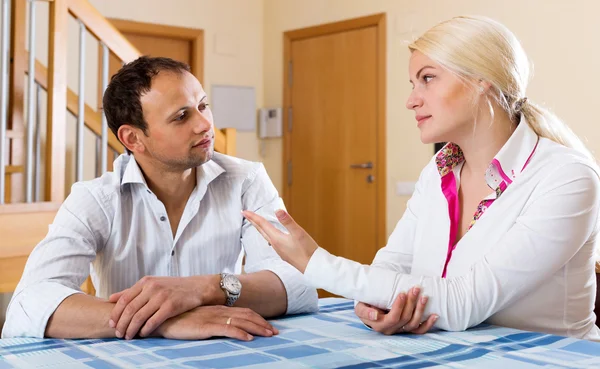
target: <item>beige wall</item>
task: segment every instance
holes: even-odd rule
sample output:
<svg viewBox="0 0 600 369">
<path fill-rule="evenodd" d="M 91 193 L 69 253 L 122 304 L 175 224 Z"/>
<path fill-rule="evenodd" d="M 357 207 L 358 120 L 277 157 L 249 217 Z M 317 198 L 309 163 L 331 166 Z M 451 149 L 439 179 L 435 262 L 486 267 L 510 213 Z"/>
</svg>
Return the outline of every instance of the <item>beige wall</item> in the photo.
<svg viewBox="0 0 600 369">
<path fill-rule="evenodd" d="M 388 34 L 387 39 L 387 171 L 387 229 L 389 234 L 403 213 L 407 198 L 395 195 L 395 184 L 399 181 L 415 181 L 432 154 L 433 147 L 421 145 L 413 115 L 403 107 L 411 88 L 407 78 L 408 60 L 407 42 L 438 22 L 460 14 L 477 14 L 490 16 L 507 25 L 518 36 L 535 65 L 535 76 L 528 90 L 528 96 L 535 101 L 544 103 L 558 114 L 579 134 L 587 139 L 591 148 L 600 154 L 600 130 L 592 108 L 597 106 L 599 95 L 596 88 L 600 82 L 600 46 L 599 40 L 600 26 L 596 16 L 600 13 L 600 2 L 581 0 L 506 0 L 502 1 L 480 0 L 423 0 L 419 1 L 397 0 L 302 0 L 264 0 L 264 36 L 265 104 L 282 104 L 282 35 L 284 31 L 383 12 L 387 13 Z M 281 139 L 269 142 L 264 160 L 270 174 L 279 189 L 282 185 Z"/>
</svg>

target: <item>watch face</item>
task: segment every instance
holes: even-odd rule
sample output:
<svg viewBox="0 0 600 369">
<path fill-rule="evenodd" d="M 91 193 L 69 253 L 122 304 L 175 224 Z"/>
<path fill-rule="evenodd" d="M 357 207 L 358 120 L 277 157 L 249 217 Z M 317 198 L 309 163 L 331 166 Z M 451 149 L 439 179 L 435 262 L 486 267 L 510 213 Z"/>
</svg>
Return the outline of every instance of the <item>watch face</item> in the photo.
<svg viewBox="0 0 600 369">
<path fill-rule="evenodd" d="M 224 288 L 228 290 L 230 293 L 235 294 L 239 294 L 241 290 L 241 283 L 238 278 L 233 275 L 226 275 L 223 280 L 223 284 Z"/>
</svg>

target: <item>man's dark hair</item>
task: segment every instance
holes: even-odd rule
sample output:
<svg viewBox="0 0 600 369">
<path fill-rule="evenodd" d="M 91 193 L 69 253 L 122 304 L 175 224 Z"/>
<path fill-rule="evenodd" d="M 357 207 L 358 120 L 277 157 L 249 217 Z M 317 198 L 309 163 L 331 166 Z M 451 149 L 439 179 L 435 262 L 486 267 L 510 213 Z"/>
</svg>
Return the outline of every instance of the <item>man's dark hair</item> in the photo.
<svg viewBox="0 0 600 369">
<path fill-rule="evenodd" d="M 190 68 L 187 64 L 164 57 L 156 57 L 142 56 L 135 60 L 126 64 L 112 77 L 103 97 L 103 109 L 106 116 L 108 126 L 114 134 L 118 137 L 117 133 L 120 126 L 126 124 L 139 128 L 147 135 L 147 123 L 144 118 L 140 97 L 151 89 L 152 80 L 159 72 L 164 71 L 179 73 L 190 72 Z"/>
</svg>

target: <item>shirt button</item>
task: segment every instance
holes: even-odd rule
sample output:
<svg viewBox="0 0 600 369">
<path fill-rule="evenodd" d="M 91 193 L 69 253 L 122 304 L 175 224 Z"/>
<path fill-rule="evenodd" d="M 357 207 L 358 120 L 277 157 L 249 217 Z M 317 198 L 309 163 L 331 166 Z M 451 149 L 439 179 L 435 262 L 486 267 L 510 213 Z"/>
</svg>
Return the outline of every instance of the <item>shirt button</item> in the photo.
<svg viewBox="0 0 600 369">
<path fill-rule="evenodd" d="M 161 216 L 160 219 L 162 221 L 166 221 L 166 217 L 165 216 Z"/>
<path fill-rule="evenodd" d="M 173 249 L 171 252 L 171 256 L 174 256 L 175 252 Z"/>
</svg>

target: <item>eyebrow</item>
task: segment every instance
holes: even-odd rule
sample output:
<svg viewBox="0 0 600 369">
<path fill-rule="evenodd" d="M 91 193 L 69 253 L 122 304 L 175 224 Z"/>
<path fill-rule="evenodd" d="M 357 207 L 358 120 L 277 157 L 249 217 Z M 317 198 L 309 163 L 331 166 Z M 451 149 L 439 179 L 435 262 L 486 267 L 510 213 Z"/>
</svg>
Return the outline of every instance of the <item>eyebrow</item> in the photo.
<svg viewBox="0 0 600 369">
<path fill-rule="evenodd" d="M 427 65 L 423 67 L 417 72 L 416 77 L 418 80 L 420 76 L 420 75 L 423 71 L 424 70 L 428 68 L 435 69 L 433 66 Z M 413 83 L 413 81 L 411 80 L 408 81 L 411 83 Z"/>
<path fill-rule="evenodd" d="M 189 106 L 182 106 L 171 114 L 170 114 L 168 119 L 171 119 L 181 111 L 184 110 L 186 110 L 191 107 Z M 201 98 L 200 103 L 202 103 L 206 98 L 207 100 L 207 95 L 205 95 Z"/>
</svg>

